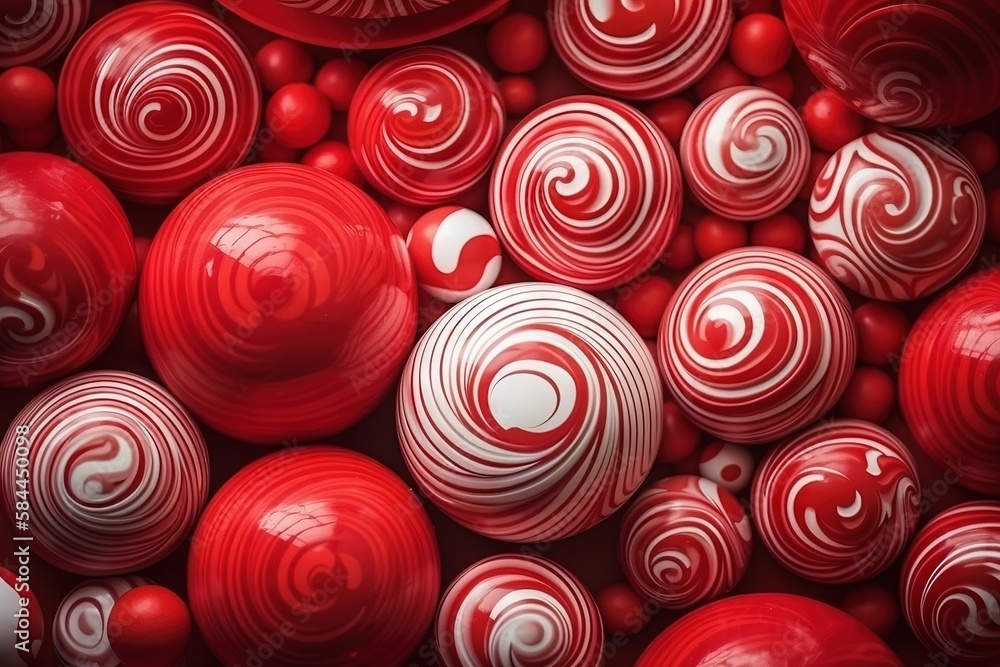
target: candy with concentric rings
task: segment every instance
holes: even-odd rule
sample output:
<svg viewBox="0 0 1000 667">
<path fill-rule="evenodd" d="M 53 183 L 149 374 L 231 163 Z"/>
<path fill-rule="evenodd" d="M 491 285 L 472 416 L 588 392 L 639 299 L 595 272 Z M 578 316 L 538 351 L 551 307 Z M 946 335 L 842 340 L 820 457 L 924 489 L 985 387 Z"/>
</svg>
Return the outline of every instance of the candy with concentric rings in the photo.
<svg viewBox="0 0 1000 667">
<path fill-rule="evenodd" d="M 493 538 L 515 542 L 559 539 L 584 531 L 610 515 L 635 492 L 652 467 L 662 432 L 662 391 L 654 361 L 644 342 L 617 312 L 598 299 L 569 287 L 538 283 L 523 283 L 494 288 L 458 304 L 436 321 L 418 343 L 405 367 L 397 399 L 397 429 L 406 465 L 428 497 L 444 512 L 470 529 Z"/>
<path fill-rule="evenodd" d="M 475 563 L 458 576 L 444 594 L 437 615 L 434 633 L 436 650 L 444 667 L 510 667 L 516 665 L 530 665 L 534 667 L 595 667 L 602 663 L 603 635 L 601 618 L 595 602 L 588 590 L 571 572 L 551 560 L 533 555 L 510 554 L 493 556 Z"/>
<path fill-rule="evenodd" d="M 706 0 L 699 2 L 632 2 L 628 0 L 551 0 L 548 14 L 550 31 L 556 49 L 571 73 L 594 89 L 628 99 L 650 99 L 666 97 L 691 87 L 713 66 L 726 49 L 732 22 L 732 8 L 729 0 Z"/>
<path fill-rule="evenodd" d="M 71 50 L 59 79 L 58 106 L 61 129 L 73 154 L 125 199 L 148 204 L 173 204 L 210 178 L 239 165 L 247 155 L 257 130 L 261 106 L 261 92 L 254 66 L 245 48 L 228 29 L 203 10 L 184 4 L 157 0 L 132 4 L 111 13 L 89 28 Z"/>
<path fill-rule="evenodd" d="M 710 210 L 727 218 L 750 221 L 765 218 L 781 211 L 793 201 L 807 179 L 811 150 L 808 135 L 800 115 L 787 101 L 769 90 L 750 86 L 725 89 L 709 97 L 694 111 L 685 127 L 680 146 L 680 158 L 686 181 L 696 199 Z"/>
<path fill-rule="evenodd" d="M 801 577 L 824 583 L 843 584 L 866 580 L 885 570 L 897 559 L 915 532 L 921 494 L 915 460 L 902 442 L 889 431 L 868 422 L 844 419 L 820 424 L 774 447 L 763 460 L 755 478 L 751 498 L 751 512 L 761 541 L 783 566 Z"/>
<path fill-rule="evenodd" d="M 66 667 L 118 667 L 121 663 L 112 650 L 108 639 L 110 614 L 115 602 L 131 589 L 150 583 L 144 577 L 133 575 L 89 580 L 78 585 L 66 595 L 56 612 L 52 628 L 52 639 L 57 654 Z"/>
<path fill-rule="evenodd" d="M 68 49 L 87 21 L 90 12 L 91 0 L 36 0 L 31 2 L 15 3 L 13 7 L 5 4 L 0 16 L 0 70 L 20 65 L 43 66 L 55 61 Z"/>
<path fill-rule="evenodd" d="M 18 574 L 0 566 L 0 633 L 7 639 L 0 646 L 0 660 L 4 666 L 13 667 L 35 664 L 45 636 L 45 619 L 36 596 L 32 591 L 29 570 L 27 585 L 23 576 L 18 580 Z"/>
<path fill-rule="evenodd" d="M 804 428 L 833 408 L 846 388 L 855 366 L 857 339 L 849 304 L 837 285 L 820 268 L 797 254 L 772 248 L 750 247 L 724 253 L 701 265 L 682 282 L 662 319 L 657 346 L 667 388 L 690 419 L 698 426 L 724 440 L 742 444 L 770 443 Z"/>
<path fill-rule="evenodd" d="M 432 525 L 419 500 L 392 471 L 366 456 L 338 447 L 316 446 L 284 450 L 253 462 L 230 478 L 210 501 L 193 537 L 188 564 L 188 590 L 193 616 L 213 654 L 224 664 L 242 664 L 252 655 L 271 667 L 402 665 L 431 625 L 440 585 L 440 559 Z M 263 645 L 268 653 L 265 660 L 258 652 Z"/>
<path fill-rule="evenodd" d="M 982 183 L 972 166 L 958 151 L 937 140 L 906 132 L 877 132 L 860 138 L 837 150 L 820 174 L 813 189 L 809 218 L 812 239 L 823 264 L 836 279 L 849 288 L 871 298 L 893 301 L 915 300 L 930 295 L 966 271 L 974 261 L 983 241 L 986 224 L 986 201 Z"/>
<path fill-rule="evenodd" d="M 449 4 L 455 0 L 277 0 L 283 4 L 291 8 L 323 15 L 355 19 L 386 19 L 415 14 Z"/>
<path fill-rule="evenodd" d="M 503 137 L 505 112 L 498 85 L 484 67 L 465 54 L 444 47 L 419 47 L 392 55 L 381 62 L 369 72 L 355 93 L 348 116 L 348 129 L 352 151 L 359 168 L 367 180 L 381 192 L 401 202 L 426 206 L 448 203 L 477 183 L 489 170 Z"/>
<path fill-rule="evenodd" d="M 621 285 L 641 274 L 663 254 L 678 224 L 682 200 L 680 168 L 671 145 L 649 119 L 623 102 L 595 96 L 578 96 L 557 100 L 534 111 L 511 132 L 494 168 L 491 187 L 491 211 L 498 236 L 513 260 L 534 278 L 564 284 L 588 291 L 599 291 Z"/>
</svg>

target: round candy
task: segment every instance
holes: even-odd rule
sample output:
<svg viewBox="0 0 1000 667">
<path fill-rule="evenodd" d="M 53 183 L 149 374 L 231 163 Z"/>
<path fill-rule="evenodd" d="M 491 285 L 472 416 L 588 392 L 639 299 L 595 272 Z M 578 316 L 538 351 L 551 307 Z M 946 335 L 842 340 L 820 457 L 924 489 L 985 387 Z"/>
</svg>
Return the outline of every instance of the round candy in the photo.
<svg viewBox="0 0 1000 667">
<path fill-rule="evenodd" d="M 914 459 L 904 445 L 889 431 L 867 422 L 846 419 L 820 424 L 774 447 L 763 460 L 755 476 L 751 499 L 751 512 L 761 540 L 781 565 L 801 577 L 824 583 L 841 584 L 867 580 L 887 568 L 898 557 L 914 533 L 919 514 L 920 486 Z"/>
<path fill-rule="evenodd" d="M 750 483 L 753 477 L 756 464 L 752 453 L 746 446 L 717 441 L 708 445 L 701 453 L 698 464 L 698 472 L 700 476 L 715 482 L 732 493 L 737 494 L 743 491 Z"/>
<path fill-rule="evenodd" d="M 653 99 L 667 97 L 690 87 L 706 73 L 726 49 L 732 25 L 732 6 L 730 0 L 706 0 L 694 3 L 656 2 L 633 2 L 629 0 L 552 0 L 548 14 L 551 34 L 557 51 L 571 72 L 586 84 L 598 90 L 629 99 Z"/>
<path fill-rule="evenodd" d="M 354 19 L 387 19 L 415 14 L 448 4 L 456 0 L 276 0 L 282 4 L 292 8 L 311 12 L 316 14 Z"/>
<path fill-rule="evenodd" d="M 0 566 L 0 632 L 5 639 L 0 645 L 0 661 L 7 667 L 15 667 L 25 665 L 32 665 L 37 658 L 45 636 L 45 620 L 36 597 L 31 590 L 30 571 L 18 581 L 19 574 Z"/>
<path fill-rule="evenodd" d="M 389 391 L 410 350 L 416 331 L 416 284 L 404 242 L 383 210 L 357 187 L 320 169 L 296 165 L 266 164 L 231 171 L 198 190 L 173 211 L 154 239 L 144 270 L 139 309 L 145 343 L 152 363 L 165 383 L 206 425 L 238 439 L 256 443 L 275 443 L 296 438 L 303 442 L 342 430 L 365 416 Z"/>
<path fill-rule="evenodd" d="M 904 561 L 900 581 L 901 606 L 910 627 L 923 644 L 933 652 L 942 652 L 962 664 L 997 664 L 1000 659 L 1000 619 L 997 612 L 1000 600 L 997 590 L 997 572 L 1000 567 L 1000 502 L 977 501 L 963 504 L 944 511 L 929 522 L 916 537 Z"/>
<path fill-rule="evenodd" d="M 489 222 L 475 211 L 459 207 L 446 207 L 433 210 L 418 219 L 407 236 L 407 247 L 416 272 L 418 284 L 428 295 L 449 303 L 457 303 L 492 286 L 499 276 L 502 260 L 499 242 Z"/>
<path fill-rule="evenodd" d="M 735 496 L 710 480 L 690 475 L 677 475 L 657 482 L 642 492 L 624 515 L 619 542 L 619 558 L 625 574 L 639 593 L 669 609 L 683 609 L 695 606 L 724 595 L 740 581 L 747 570 L 752 544 L 751 521 Z"/>
<path fill-rule="evenodd" d="M 0 489 L 7 514 L 12 520 L 16 515 L 16 491 L 22 488 L 19 470 L 26 466 L 31 494 L 31 527 L 34 551 L 48 562 L 68 571 L 91 576 L 139 571 L 169 555 L 191 531 L 206 499 L 208 488 L 208 451 L 197 425 L 179 403 L 159 386 L 142 377 L 119 371 L 94 371 L 75 376 L 38 395 L 18 416 L 0 446 L 0 463 L 5 472 L 0 478 Z"/>
<path fill-rule="evenodd" d="M 597 292 L 623 284 L 644 272 L 665 250 L 678 224 L 682 200 L 680 169 L 672 148 L 652 122 L 633 108 L 614 100 L 589 95 L 559 99 L 534 111 L 513 130 L 499 156 L 492 177 L 491 211 L 499 238 L 514 261 L 535 278 Z"/>
<path fill-rule="evenodd" d="M 1000 393 L 997 389 L 1000 372 L 1000 269 L 993 268 L 969 278 L 940 297 L 920 317 L 911 331 L 903 352 L 899 378 L 899 401 L 903 416 L 921 448 L 960 485 L 981 493 L 996 494 L 1000 483 Z"/>
<path fill-rule="evenodd" d="M 90 580 L 83 582 L 70 591 L 59 606 L 52 627 L 53 642 L 57 654 L 66 667 L 118 667 L 120 661 L 111 649 L 109 637 L 109 617 L 116 601 L 133 588 L 150 583 L 145 578 L 138 576 L 129 576 Z"/>
<path fill-rule="evenodd" d="M 75 39 L 87 21 L 91 5 L 90 0 L 34 0 L 29 2 L 14 3 L 13 7 L 6 3 L 0 15 L 0 70 L 21 65 L 44 66 L 58 59 Z"/>
<path fill-rule="evenodd" d="M 109 14 L 90 27 L 71 50 L 60 77 L 58 108 L 63 133 L 73 154 L 125 199 L 148 204 L 173 204 L 203 182 L 240 164 L 249 152 L 257 131 L 261 104 L 260 87 L 251 57 L 232 33 L 209 14 L 192 6 L 174 2 L 148 1 L 127 6 Z"/>
<path fill-rule="evenodd" d="M 707 98 L 692 114 L 681 138 L 680 157 L 687 183 L 696 199 L 714 213 L 737 220 L 758 220 L 779 213 L 792 202 L 807 178 L 811 148 L 807 132 L 800 116 L 790 104 L 778 95 L 762 88 L 739 86 L 720 91 Z"/>
<path fill-rule="evenodd" d="M 420 47 L 389 56 L 370 71 L 355 94 L 348 117 L 350 142 L 357 164 L 368 181 L 381 192 L 401 202 L 426 206 L 447 203 L 469 189 L 487 173 L 502 141 L 506 115 L 498 86 L 487 70 L 471 58 L 455 50 L 439 47 Z"/>
<path fill-rule="evenodd" d="M 591 295 L 557 285 L 526 283 L 494 288 L 458 304 L 437 320 L 420 340 L 404 370 L 397 401 L 397 430 L 407 466 L 428 497 L 452 518 L 472 530 L 500 540 L 524 542 L 565 538 L 594 526 L 626 502 L 650 471 L 660 442 L 662 424 L 662 392 L 654 361 L 642 338 L 611 308 Z"/>
<path fill-rule="evenodd" d="M 597 667 L 602 661 L 603 637 L 601 617 L 592 595 L 572 573 L 554 562 L 537 556 L 511 554 L 493 556 L 477 562 L 459 575 L 444 594 L 437 614 L 434 633 L 438 654 L 444 667 L 512 667 L 516 665 L 530 665 L 534 667 Z"/>
<path fill-rule="evenodd" d="M 0 72 L 0 98 L 5 102 L 0 107 L 0 123 L 13 130 L 29 130 L 38 126 L 51 117 L 55 109 L 56 95 L 55 83 L 47 72 L 39 68 L 28 66 L 19 66 Z"/>
<path fill-rule="evenodd" d="M 112 649 L 124 667 L 175 667 L 184 655 L 191 632 L 190 614 L 185 603 L 172 590 L 154 585 L 142 585 L 125 592 L 115 603 L 108 617 L 108 637 Z"/>
<path fill-rule="evenodd" d="M 337 447 L 290 448 L 255 461 L 229 479 L 209 503 L 193 537 L 188 564 L 188 590 L 193 616 L 213 654 L 224 664 L 244 664 L 251 656 L 271 667 L 401 665 L 431 625 L 440 584 L 440 561 L 433 528 L 419 500 L 393 472 L 366 456 Z"/>
<path fill-rule="evenodd" d="M 130 306 L 135 287 L 136 257 L 129 220 L 113 195 L 92 173 L 68 160 L 52 155 L 36 153 L 7 153 L 0 156 L 0 388 L 44 383 L 79 369 L 93 361 L 112 341 Z"/>
<path fill-rule="evenodd" d="M 849 305 L 836 284 L 812 263 L 798 255 L 783 250 L 753 247 L 727 252 L 706 263 L 688 276 L 677 292 L 662 321 L 658 343 L 660 362 L 669 390 L 694 423 L 725 441 L 749 444 L 766 443 L 785 437 L 812 423 L 836 404 L 851 378 L 856 359 L 856 335 Z"/>
<path fill-rule="evenodd" d="M 974 262 L 985 235 L 986 201 L 982 183 L 971 166 L 959 153 L 942 142 L 911 133 L 881 132 L 869 134 L 846 145 L 832 156 L 814 186 L 809 215 L 811 236 L 820 258 L 830 274 L 847 287 L 869 297 L 893 302 L 919 299 L 933 293 L 963 273 Z"/>
</svg>

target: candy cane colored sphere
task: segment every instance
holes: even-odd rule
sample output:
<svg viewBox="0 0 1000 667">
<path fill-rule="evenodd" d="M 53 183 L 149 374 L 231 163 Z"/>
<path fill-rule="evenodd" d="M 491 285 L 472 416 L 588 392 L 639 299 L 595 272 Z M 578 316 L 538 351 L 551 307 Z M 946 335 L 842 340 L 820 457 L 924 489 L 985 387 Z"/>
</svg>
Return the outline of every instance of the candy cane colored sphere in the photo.
<svg viewBox="0 0 1000 667">
<path fill-rule="evenodd" d="M 6 9 L 0 15 L 0 70 L 21 65 L 43 66 L 55 61 L 66 51 L 86 24 L 90 12 L 91 0 L 36 0 L 16 4 L 14 8 Z"/>
<path fill-rule="evenodd" d="M 397 430 L 406 464 L 426 495 L 444 512 L 473 531 L 504 541 L 525 542 L 565 538 L 594 526 L 628 501 L 653 466 L 662 431 L 662 391 L 654 361 L 643 340 L 613 309 L 592 296 L 568 287 L 536 283 L 523 283 L 494 288 L 458 304 L 437 320 L 420 340 L 404 370 L 397 401 Z"/>
<path fill-rule="evenodd" d="M 910 333 L 903 351 L 898 384 L 901 411 L 918 444 L 938 466 L 952 470 L 960 463 L 957 484 L 981 493 L 995 495 L 1000 485 L 1000 394 L 997 389 L 997 379 L 1000 372 L 1000 269 L 993 268 L 969 278 L 941 296 L 920 316 Z"/>
<path fill-rule="evenodd" d="M 807 178 L 811 148 L 807 132 L 800 116 L 790 104 L 778 95 L 762 88 L 740 86 L 722 90 L 707 98 L 692 114 L 681 138 L 680 157 L 686 181 L 696 199 L 714 213 L 736 220 L 759 220 L 780 212 L 792 202 Z"/>
<path fill-rule="evenodd" d="M 13 667 L 24 665 L 32 665 L 37 658 L 45 636 L 45 620 L 36 597 L 30 589 L 30 575 L 27 589 L 23 581 L 19 582 L 16 573 L 0 566 L 0 632 L 6 639 L 0 646 L 0 660 L 4 666 Z M 21 619 L 27 619 L 28 628 L 18 627 Z"/>
<path fill-rule="evenodd" d="M 631 107 L 615 100 L 593 96 L 578 96 L 557 100 L 534 111 L 512 131 L 498 158 L 492 177 L 491 209 L 498 237 L 515 262 L 536 279 L 561 283 L 589 291 L 598 291 L 622 285 L 645 271 L 664 252 L 678 224 L 682 195 L 680 170 L 674 151 L 653 122 Z"/>
<path fill-rule="evenodd" d="M 548 559 L 529 555 L 510 554 L 489 557 L 471 566 L 458 576 L 444 594 L 437 614 L 434 633 L 438 654 L 444 667 L 512 667 L 516 665 L 531 665 L 535 667 L 595 667 L 602 662 L 603 636 L 601 616 L 592 595 L 571 572 Z"/>
<path fill-rule="evenodd" d="M 357 187 L 318 168 L 269 163 L 231 171 L 199 189 L 174 210 L 155 237 L 144 269 L 139 308 L 145 345 L 156 371 L 170 390 L 210 427 L 243 441 L 268 444 L 296 438 L 303 442 L 343 430 L 366 415 L 389 392 L 412 346 L 416 330 L 416 284 L 404 242 L 383 210 Z"/>
<path fill-rule="evenodd" d="M 669 609 L 689 608 L 722 596 L 736 585 L 747 571 L 752 545 L 751 521 L 735 496 L 711 480 L 689 475 L 678 475 L 658 481 L 641 493 L 623 517 L 619 542 L 619 559 L 626 576 L 639 593 Z"/>
<path fill-rule="evenodd" d="M 0 155 L 0 388 L 44 383 L 85 367 L 110 344 L 127 313 L 135 290 L 136 260 L 132 231 L 124 212 L 112 193 L 91 172 L 61 157 L 37 153 L 8 153 Z"/>
<path fill-rule="evenodd" d="M 932 519 L 918 534 L 905 558 L 900 579 L 900 593 L 903 612 L 913 632 L 932 652 L 943 651 L 962 664 L 997 664 L 1000 659 L 1000 619 L 997 615 L 1000 596 L 997 591 L 997 571 L 1000 566 L 1000 502 L 976 501 L 952 507 Z"/>
<path fill-rule="evenodd" d="M 732 25 L 732 6 L 728 0 L 707 0 L 695 3 L 655 2 L 638 3 L 625 0 L 551 0 L 548 14 L 551 34 L 557 52 L 573 74 L 592 88 L 619 97 L 642 100 L 664 98 L 691 87 L 706 73 L 725 51 Z"/>
<path fill-rule="evenodd" d="M 132 589 L 122 595 L 115 603 L 108 617 L 108 637 L 112 649 L 124 667 L 175 667 L 184 655 L 191 632 L 191 620 L 189 611 L 183 600 L 174 592 L 164 587 L 153 585 L 143 585 Z"/>
<path fill-rule="evenodd" d="M 355 94 L 348 116 L 348 133 L 356 162 L 368 181 L 381 192 L 403 203 L 426 206 L 448 203 L 469 189 L 487 173 L 501 144 L 506 116 L 498 86 L 487 70 L 471 58 L 455 50 L 439 47 L 420 47 L 395 54 L 382 61 L 368 73 Z"/>
<path fill-rule="evenodd" d="M 118 667 L 120 661 L 111 648 L 109 638 L 109 617 L 115 603 L 126 593 L 136 587 L 150 583 L 144 577 L 132 576 L 88 580 L 73 588 L 62 601 L 56 613 L 52 628 L 52 639 L 57 654 L 66 667 Z"/>
<path fill-rule="evenodd" d="M 830 274 L 847 287 L 866 296 L 887 301 L 906 301 L 924 298 L 958 277 L 974 262 L 986 232 L 986 201 L 982 183 L 972 167 L 958 152 L 938 141 L 912 133 L 880 132 L 863 136 L 834 153 L 814 186 L 809 217 L 811 236 L 820 258 Z"/>
<path fill-rule="evenodd" d="M 315 14 L 353 19 L 386 19 L 412 15 L 449 4 L 456 0 L 276 0 L 282 4 L 292 8 L 311 12 Z"/>
<path fill-rule="evenodd" d="M 732 443 L 725 443 L 718 441 L 707 446 L 701 453 L 698 464 L 698 474 L 702 477 L 713 481 L 732 493 L 737 494 L 743 491 L 750 483 L 753 478 L 756 465 L 753 455 L 747 447 Z"/>
<path fill-rule="evenodd" d="M 890 432 L 871 423 L 844 419 L 818 425 L 773 448 L 763 460 L 755 478 L 751 498 L 751 512 L 761 540 L 783 567 L 802 577 L 823 583 L 842 584 L 867 580 L 887 568 L 900 555 L 914 533 L 919 514 L 920 486 L 914 459 L 904 445 Z"/>
<path fill-rule="evenodd" d="M 273 667 L 402 665 L 431 624 L 440 584 L 440 559 L 432 525 L 419 500 L 394 473 L 369 457 L 342 448 L 318 446 L 285 450 L 255 461 L 229 479 L 207 506 L 193 538 L 188 563 L 188 590 L 192 613 L 212 653 L 224 664 L 241 664 L 273 635 L 284 641 L 267 643 L 274 653 L 263 662 Z"/>
<path fill-rule="evenodd" d="M 261 105 L 261 91 L 251 57 L 234 35 L 211 15 L 187 4 L 152 1 L 132 4 L 111 13 L 89 28 L 71 50 L 60 76 L 58 107 L 62 131 L 73 154 L 126 200 L 149 204 L 174 204 L 205 181 L 240 164 L 247 155 L 257 131 Z"/>
<path fill-rule="evenodd" d="M 836 404 L 850 380 L 856 357 L 856 335 L 848 302 L 835 283 L 810 261 L 784 250 L 751 247 L 725 253 L 700 266 L 681 284 L 663 319 L 658 340 L 659 359 L 669 391 L 694 423 L 721 439 L 740 444 L 768 443 L 792 434 L 821 417 Z"/>
</svg>

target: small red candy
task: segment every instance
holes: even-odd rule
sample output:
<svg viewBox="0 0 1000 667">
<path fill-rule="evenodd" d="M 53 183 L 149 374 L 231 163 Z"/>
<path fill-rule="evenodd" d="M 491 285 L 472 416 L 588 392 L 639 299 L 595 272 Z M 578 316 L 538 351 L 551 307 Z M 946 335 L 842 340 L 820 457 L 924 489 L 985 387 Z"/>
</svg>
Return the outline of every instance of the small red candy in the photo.
<svg viewBox="0 0 1000 667">
<path fill-rule="evenodd" d="M 264 45 L 256 54 L 255 61 L 264 91 L 272 94 L 289 83 L 302 83 L 309 82 L 313 73 L 313 62 L 310 55 L 299 42 L 288 39 L 276 39 Z"/>
<path fill-rule="evenodd" d="M 514 117 L 522 117 L 537 107 L 538 99 L 538 88 L 532 79 L 524 76 L 514 75 L 509 75 L 500 79 L 498 83 L 508 114 Z"/>
<path fill-rule="evenodd" d="M 984 175 L 994 170 L 1000 162 L 1000 148 L 994 138 L 985 132 L 977 131 L 967 131 L 958 138 L 955 146 L 965 157 L 979 175 Z"/>
<path fill-rule="evenodd" d="M 810 96 L 803 107 L 802 116 L 811 141 L 818 148 L 824 151 L 833 152 L 861 136 L 865 130 L 864 119 L 831 90 L 823 89 Z"/>
<path fill-rule="evenodd" d="M 725 252 L 746 246 L 749 238 L 749 230 L 748 225 L 742 222 L 725 218 L 712 214 L 707 214 L 700 218 L 694 227 L 694 246 L 701 260 L 707 260 Z"/>
<path fill-rule="evenodd" d="M 771 75 L 782 69 L 791 57 L 794 47 L 788 30 L 782 19 L 769 13 L 755 13 L 746 15 L 735 23 L 729 43 L 729 52 L 735 64 L 743 71 L 752 76 L 759 77 Z"/>
<path fill-rule="evenodd" d="M 754 77 L 753 81 L 753 85 L 770 90 L 787 101 L 791 101 L 795 93 L 796 87 L 796 83 L 794 78 L 787 70 L 780 70 L 773 74 L 760 77 Z"/>
<path fill-rule="evenodd" d="M 596 602 L 606 631 L 611 634 L 620 633 L 627 635 L 633 635 L 642 631 L 646 626 L 652 615 L 646 611 L 647 604 L 631 585 L 624 583 L 615 583 L 606 586 L 599 591 L 596 597 Z M 660 608 L 656 603 L 652 610 L 654 612 Z"/>
<path fill-rule="evenodd" d="M 336 58 L 328 61 L 321 66 L 317 72 L 312 84 L 328 99 L 333 110 L 339 112 L 348 112 L 352 100 L 368 71 L 368 66 L 362 61 L 355 58 Z"/>
<path fill-rule="evenodd" d="M 323 139 L 330 127 L 332 114 L 329 103 L 317 88 L 307 83 L 289 83 L 277 90 L 268 102 L 265 114 L 267 126 L 273 133 L 276 140 L 284 146 L 295 149 L 302 149 L 312 146 Z"/>
<path fill-rule="evenodd" d="M 855 371 L 838 405 L 839 414 L 844 417 L 859 419 L 877 424 L 885 422 L 891 415 L 896 403 L 896 387 L 892 376 L 883 369 L 860 365 Z"/>
<path fill-rule="evenodd" d="M 778 213 L 753 223 L 750 232 L 750 244 L 758 246 L 765 246 L 784 249 L 801 255 L 807 246 L 808 235 L 805 224 L 793 215 L 786 213 Z"/>
<path fill-rule="evenodd" d="M 301 161 L 305 165 L 318 168 L 349 181 L 360 187 L 364 185 L 364 179 L 355 162 L 349 146 L 343 143 L 335 141 L 324 141 L 315 145 L 304 154 Z"/>
<path fill-rule="evenodd" d="M 686 224 L 679 224 L 676 230 L 674 236 L 661 256 L 660 260 L 666 269 L 677 270 L 683 270 L 690 269 L 698 262 L 698 258 L 694 243 L 694 231 L 692 227 Z"/>
<path fill-rule="evenodd" d="M 748 86 L 752 83 L 751 78 L 741 70 L 727 58 L 723 57 L 701 78 L 695 86 L 696 97 L 700 100 L 705 100 L 715 94 L 728 88 Z"/>
<path fill-rule="evenodd" d="M 638 279 L 622 287 L 617 295 L 615 306 L 618 311 L 636 330 L 644 338 L 655 338 L 664 312 L 674 292 L 674 287 L 668 280 L 656 275 L 650 275 Z"/>
<path fill-rule="evenodd" d="M 693 112 L 695 107 L 690 101 L 682 97 L 675 97 L 655 102 L 646 108 L 646 114 L 668 139 L 675 150 L 679 149 L 681 137 L 688 120 Z"/>
<path fill-rule="evenodd" d="M 487 50 L 492 61 L 502 70 L 511 74 L 521 74 L 533 71 L 542 65 L 549 51 L 549 38 L 544 24 L 535 15 L 517 12 L 505 15 L 493 24 L 487 36 Z"/>
<path fill-rule="evenodd" d="M 123 594 L 113 605 L 107 621 L 107 634 L 112 650 L 121 663 L 121 667 L 175 667 L 184 655 L 191 632 L 191 619 L 187 606 L 177 594 L 166 588 L 150 584 L 135 587 Z"/>
<path fill-rule="evenodd" d="M 878 366 L 898 365 L 907 335 L 910 329 L 910 323 L 906 315 L 894 305 L 877 301 L 871 301 L 863 304 L 854 310 L 854 319 L 858 332 L 858 358 L 865 363 Z"/>
<path fill-rule="evenodd" d="M 56 106 L 56 87 L 51 77 L 43 70 L 29 66 L 19 66 L 0 72 L 0 123 L 14 129 L 24 129 L 36 126 L 51 116 Z"/>
<path fill-rule="evenodd" d="M 52 641 L 57 655 L 65 667 L 119 667 L 120 661 L 111 649 L 109 634 L 109 618 L 115 603 L 131 589 L 150 583 L 144 577 L 132 575 L 88 580 L 79 584 L 66 595 L 56 611 L 52 626 Z"/>
<path fill-rule="evenodd" d="M 899 602 L 896 593 L 883 586 L 870 584 L 859 586 L 851 590 L 841 603 L 840 608 L 861 622 L 867 627 L 881 637 L 888 637 L 896 627 L 900 614 Z"/>
<path fill-rule="evenodd" d="M 697 449 L 702 437 L 702 431 L 689 420 L 675 401 L 667 400 L 663 406 L 663 432 L 657 455 L 657 462 L 665 464 L 675 464 L 687 458 Z"/>
</svg>

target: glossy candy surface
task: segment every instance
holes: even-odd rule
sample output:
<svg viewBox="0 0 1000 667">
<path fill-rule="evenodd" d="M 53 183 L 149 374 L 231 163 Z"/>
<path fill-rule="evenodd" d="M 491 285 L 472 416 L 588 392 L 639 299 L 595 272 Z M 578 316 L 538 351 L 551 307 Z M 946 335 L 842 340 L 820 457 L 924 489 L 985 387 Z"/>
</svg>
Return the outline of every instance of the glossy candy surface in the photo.
<svg viewBox="0 0 1000 667">
<path fill-rule="evenodd" d="M 144 585 L 133 588 L 116 601 L 108 617 L 108 638 L 113 652 L 120 660 L 123 667 L 175 667 L 183 659 L 191 631 L 191 620 L 188 608 L 176 593 L 164 587 L 153 585 Z"/>
<path fill-rule="evenodd" d="M 149 583 L 145 578 L 138 576 L 128 576 L 88 580 L 78 585 L 66 595 L 56 612 L 52 628 L 52 637 L 57 655 L 67 667 L 116 667 L 121 663 L 111 649 L 109 639 L 109 618 L 115 602 L 123 595 L 134 588 Z"/>
<path fill-rule="evenodd" d="M 46 621 L 36 597 L 30 589 L 30 571 L 27 587 L 23 580 L 18 582 L 18 575 L 13 571 L 0 567 L 0 633 L 6 638 L 0 646 L 0 663 L 8 667 L 17 667 L 34 664 L 46 635 Z M 18 628 L 19 624 L 28 626 Z"/>
<path fill-rule="evenodd" d="M 35 0 L 30 2 L 14 3 L 12 7 L 4 4 L 4 11 L 0 12 L 0 70 L 20 65 L 43 66 L 55 61 L 68 49 L 87 21 L 91 5 L 90 0 Z"/>
<path fill-rule="evenodd" d="M 698 474 L 702 477 L 712 480 L 732 493 L 737 494 L 743 491 L 750 483 L 753 478 L 756 466 L 753 454 L 750 449 L 742 445 L 717 441 L 705 447 L 700 456 L 698 466 Z"/>
<path fill-rule="evenodd" d="M 448 4 L 454 0 L 278 0 L 283 4 L 290 7 L 323 15 L 359 19 L 390 18 L 414 14 Z"/>
</svg>

